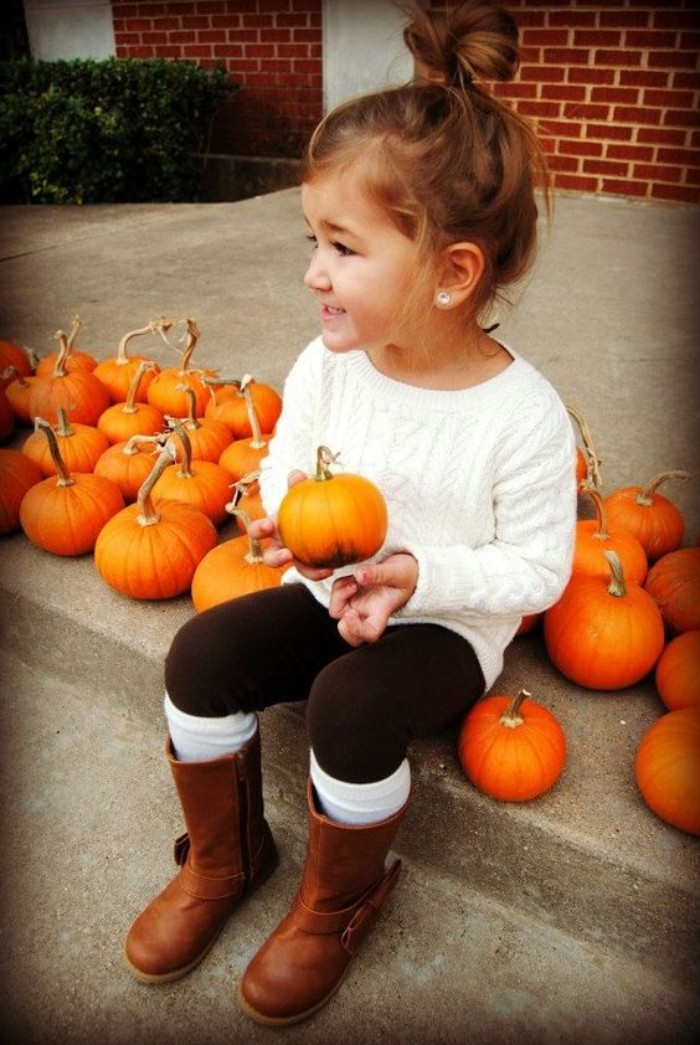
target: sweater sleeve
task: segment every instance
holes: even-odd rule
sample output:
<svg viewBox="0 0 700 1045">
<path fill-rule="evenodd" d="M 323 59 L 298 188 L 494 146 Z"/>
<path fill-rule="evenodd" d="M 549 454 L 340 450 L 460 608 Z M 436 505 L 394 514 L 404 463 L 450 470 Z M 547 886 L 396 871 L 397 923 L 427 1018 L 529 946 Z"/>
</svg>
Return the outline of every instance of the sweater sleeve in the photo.
<svg viewBox="0 0 700 1045">
<path fill-rule="evenodd" d="M 494 483 L 495 535 L 489 543 L 473 548 L 461 544 L 443 547 L 415 546 L 408 542 L 405 547 L 418 561 L 419 577 L 416 589 L 406 606 L 396 616 L 400 619 L 449 617 L 457 614 L 465 622 L 486 616 L 514 616 L 543 611 L 557 600 L 570 576 L 576 518 L 575 447 L 573 431 L 562 403 L 550 403 L 550 411 L 527 431 L 511 431 L 504 441 Z"/>
</svg>

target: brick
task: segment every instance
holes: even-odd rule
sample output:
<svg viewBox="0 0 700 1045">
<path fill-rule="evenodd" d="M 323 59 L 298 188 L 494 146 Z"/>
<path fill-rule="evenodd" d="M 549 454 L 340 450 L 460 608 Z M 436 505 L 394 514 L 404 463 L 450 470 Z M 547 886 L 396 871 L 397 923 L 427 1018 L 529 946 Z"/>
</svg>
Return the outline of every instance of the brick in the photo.
<svg viewBox="0 0 700 1045">
<path fill-rule="evenodd" d="M 678 10 L 678 4 L 675 3 L 668 5 L 676 10 L 654 10 L 653 15 L 653 27 L 663 29 L 695 30 L 697 27 L 697 11 L 693 9 L 694 3 L 690 2 L 687 10 Z"/>
<path fill-rule="evenodd" d="M 636 88 L 608 87 L 609 86 L 599 87 L 592 87 L 590 98 L 592 102 L 603 103 L 609 103 L 628 104 L 633 105 L 639 102 L 639 97 L 640 93 Z"/>
<path fill-rule="evenodd" d="M 641 162 L 653 160 L 654 150 L 652 146 L 632 145 L 623 145 L 612 143 L 608 143 L 605 147 L 605 155 L 607 158 Z"/>
<path fill-rule="evenodd" d="M 559 139 L 557 149 L 562 155 L 567 155 L 585 157 L 603 157 L 603 143 L 591 141 Z"/>
<path fill-rule="evenodd" d="M 212 57 L 212 49 L 211 45 L 191 44 L 183 44 L 182 49 L 183 57 L 195 59 L 206 58 Z"/>
<path fill-rule="evenodd" d="M 627 68 L 635 66 L 640 66 L 642 62 L 643 52 L 632 50 L 624 50 L 601 49 L 594 52 L 594 60 L 596 64 Z"/>
<path fill-rule="evenodd" d="M 604 48 L 618 48 L 622 46 L 623 40 L 622 33 L 619 31 L 600 29 L 590 30 L 579 29 L 574 31 L 574 45 L 578 47 L 591 48 L 603 47 Z"/>
<path fill-rule="evenodd" d="M 640 143 L 648 143 L 654 145 L 683 146 L 686 144 L 686 139 L 687 135 L 685 130 L 653 128 L 639 128 L 637 134 L 637 141 Z"/>
<path fill-rule="evenodd" d="M 583 164 L 583 169 L 584 173 L 624 177 L 629 174 L 629 165 L 627 162 L 602 159 L 584 159 Z"/>
<path fill-rule="evenodd" d="M 688 149 L 683 149 L 659 148 L 657 155 L 657 160 L 662 163 L 693 166 L 700 166 L 700 151 Z"/>
<path fill-rule="evenodd" d="M 605 140 L 632 141 L 633 129 L 631 126 L 624 126 L 612 124 L 607 124 L 587 123 L 585 129 L 585 137 L 598 138 Z"/>
<path fill-rule="evenodd" d="M 609 193 L 617 195 L 622 195 L 640 197 L 646 196 L 648 192 L 648 186 L 644 183 L 637 182 L 626 179 L 603 179 L 601 186 L 601 191 L 605 193 Z"/>
<path fill-rule="evenodd" d="M 554 66 L 521 66 L 519 75 L 521 82 L 563 82 L 565 75 L 565 69 Z"/>
<path fill-rule="evenodd" d="M 637 106 L 632 107 L 618 106 L 613 109 L 612 117 L 615 121 L 622 122 L 628 122 L 636 124 L 659 124 L 661 117 L 661 112 L 652 108 Z"/>
<path fill-rule="evenodd" d="M 671 84 L 672 88 L 697 90 L 700 89 L 700 72 L 697 73 L 673 71 Z"/>
<path fill-rule="evenodd" d="M 618 27 L 623 28 L 636 27 L 641 28 L 649 25 L 651 12 L 641 10 L 637 11 L 623 10 L 602 10 L 598 12 L 599 18 L 599 23 L 601 27 Z"/>
<path fill-rule="evenodd" d="M 585 101 L 586 97 L 586 90 L 585 86 L 558 84 L 543 84 L 541 90 L 541 97 L 544 99 L 555 99 L 561 101 Z"/>
<path fill-rule="evenodd" d="M 700 191 L 690 186 L 660 184 L 654 183 L 651 187 L 650 193 L 652 198 L 672 202 L 696 204 L 700 201 Z"/>
<path fill-rule="evenodd" d="M 692 51 L 685 51 L 673 50 L 671 51 L 653 51 L 648 53 L 647 64 L 651 68 L 690 69 L 695 69 L 697 61 L 697 55 Z"/>
<path fill-rule="evenodd" d="M 123 24 L 126 31 L 133 32 L 140 32 L 150 30 L 152 27 L 152 23 L 150 19 L 138 18 L 130 18 L 124 20 Z"/>
<path fill-rule="evenodd" d="M 555 172 L 580 172 L 579 160 L 575 157 L 563 156 L 560 154 L 553 154 L 548 159 L 548 167 Z"/>
<path fill-rule="evenodd" d="M 585 68 L 581 67 L 574 67 L 567 70 L 567 79 L 570 83 L 587 85 L 588 84 L 614 84 L 616 75 L 614 69 L 601 68 L 597 68 L 589 66 Z"/>
<path fill-rule="evenodd" d="M 639 178 L 649 181 L 662 181 L 670 183 L 680 183 L 682 179 L 682 169 L 676 166 L 640 163 L 633 165 L 632 174 L 635 178 Z"/>
<path fill-rule="evenodd" d="M 662 71 L 652 71 L 639 69 L 631 70 L 626 70 L 622 69 L 619 75 L 619 82 L 621 86 L 655 87 L 659 88 L 663 88 L 669 85 L 669 73 Z"/>
<path fill-rule="evenodd" d="M 653 48 L 657 49 L 666 48 L 674 48 L 678 46 L 677 34 L 673 31 L 662 32 L 653 30 L 647 31 L 637 31 L 631 30 L 626 34 L 625 41 L 626 45 L 644 48 Z"/>
<path fill-rule="evenodd" d="M 167 45 L 168 41 L 168 34 L 163 32 L 155 32 L 143 32 L 141 35 L 141 42 L 145 45 L 149 45 L 159 49 L 162 46 Z"/>
<path fill-rule="evenodd" d="M 538 87 L 534 84 L 524 84 L 516 81 L 507 83 L 498 83 L 494 85 L 494 93 L 497 97 L 512 100 L 523 98 L 532 98 L 536 97 Z"/>
<path fill-rule="evenodd" d="M 581 138 L 583 130 L 583 125 L 578 122 L 566 122 L 547 120 L 540 126 L 540 132 L 550 136 L 568 138 Z"/>
<path fill-rule="evenodd" d="M 663 115 L 663 125 L 685 127 L 690 128 L 700 126 L 700 112 L 689 110 L 669 110 Z"/>
<path fill-rule="evenodd" d="M 544 62 L 553 65 L 587 65 L 589 61 L 589 50 L 582 48 L 544 48 Z"/>
<path fill-rule="evenodd" d="M 555 102 L 533 101 L 521 100 L 518 105 L 518 112 L 523 115 L 530 117 L 549 118 L 558 119 L 561 115 L 561 107 L 559 103 Z"/>
<path fill-rule="evenodd" d="M 213 47 L 213 56 L 221 59 L 242 57 L 244 53 L 243 47 L 239 44 L 233 44 L 228 43 L 224 44 L 215 44 Z"/>
<path fill-rule="evenodd" d="M 591 27 L 596 25 L 596 12 L 592 10 L 588 11 L 581 11 L 570 9 L 563 11 L 548 10 L 548 24 L 553 27 L 564 26 L 568 28 L 587 27 Z"/>
<path fill-rule="evenodd" d="M 185 29 L 195 30 L 200 29 L 206 29 L 210 27 L 210 22 L 208 17 L 194 16 L 182 18 L 182 28 Z"/>
<path fill-rule="evenodd" d="M 563 173 L 557 173 L 554 180 L 555 187 L 559 189 L 584 193 L 587 192 L 593 193 L 597 191 L 598 187 L 598 180 L 595 178 L 574 175 Z"/>
<path fill-rule="evenodd" d="M 652 89 L 643 91 L 643 102 L 648 105 L 663 108 L 681 108 L 687 110 L 691 110 L 693 106 L 693 92 L 689 91 L 684 91 L 660 90 Z"/>
<path fill-rule="evenodd" d="M 522 35 L 522 43 L 527 46 L 532 47 L 565 47 L 569 40 L 569 32 L 565 29 L 558 29 L 534 28 L 532 29 L 525 29 Z"/>
<path fill-rule="evenodd" d="M 610 113 L 610 107 L 605 105 L 567 103 L 564 107 L 563 117 L 581 120 L 608 120 Z"/>
</svg>

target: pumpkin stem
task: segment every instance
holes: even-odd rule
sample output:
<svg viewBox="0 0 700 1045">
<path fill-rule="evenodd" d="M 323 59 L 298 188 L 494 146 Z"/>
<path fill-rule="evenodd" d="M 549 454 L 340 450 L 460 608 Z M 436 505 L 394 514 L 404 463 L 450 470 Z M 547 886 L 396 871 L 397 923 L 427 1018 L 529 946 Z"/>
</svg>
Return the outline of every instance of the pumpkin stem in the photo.
<svg viewBox="0 0 700 1045">
<path fill-rule="evenodd" d="M 570 415 L 576 422 L 580 432 L 583 443 L 583 448 L 586 461 L 586 482 L 597 489 L 601 485 L 600 460 L 587 423 L 583 417 L 574 407 L 567 405 L 566 409 Z"/>
<path fill-rule="evenodd" d="M 191 469 L 192 449 L 192 445 L 184 425 L 180 420 L 173 417 L 168 418 L 169 427 L 177 433 L 182 445 L 182 459 L 178 473 L 178 477 L 182 479 L 190 479 L 195 478 Z"/>
<path fill-rule="evenodd" d="M 660 473 L 647 482 L 638 493 L 635 498 L 636 503 L 647 508 L 653 504 L 653 496 L 657 488 L 663 483 L 669 480 L 673 479 L 684 483 L 695 475 L 683 469 L 674 469 Z"/>
<path fill-rule="evenodd" d="M 51 425 L 44 419 L 37 416 L 35 419 L 35 430 L 42 429 L 47 438 L 52 459 L 56 469 L 57 479 L 56 486 L 67 487 L 75 484 L 75 480 L 67 468 L 61 456 L 56 435 Z"/>
<path fill-rule="evenodd" d="M 72 319 L 72 324 L 70 333 L 68 336 L 67 343 L 69 351 L 72 351 L 74 346 L 76 337 L 82 325 L 82 320 L 80 316 L 76 314 Z"/>
<path fill-rule="evenodd" d="M 162 446 L 165 440 L 165 436 L 160 436 L 140 434 L 133 434 L 125 444 L 122 451 L 127 456 L 134 456 L 140 452 L 137 447 L 142 443 L 149 443 L 155 446 Z"/>
<path fill-rule="evenodd" d="M 182 355 L 182 360 L 181 367 L 182 371 L 187 371 L 193 353 L 200 336 L 200 332 L 193 317 L 189 317 L 185 320 L 186 324 L 186 343 Z"/>
<path fill-rule="evenodd" d="M 158 513 L 153 503 L 152 494 L 153 488 L 165 469 L 176 460 L 177 452 L 174 442 L 168 438 L 162 447 L 151 471 L 139 489 L 137 496 L 137 502 L 139 510 L 136 521 L 142 526 L 147 526 L 157 524 L 161 517 Z"/>
<path fill-rule="evenodd" d="M 609 540 L 608 525 L 608 514 L 602 497 L 598 491 L 588 484 L 587 479 L 582 487 L 582 492 L 589 496 L 593 502 L 596 512 L 597 528 L 592 536 L 602 542 Z"/>
<path fill-rule="evenodd" d="M 182 383 L 176 386 L 176 390 L 184 393 L 188 402 L 188 408 L 187 417 L 180 419 L 187 430 L 191 431 L 196 431 L 202 427 L 200 422 L 195 415 L 196 407 L 196 397 L 194 389 L 191 385 Z M 169 423 L 175 419 L 168 415 L 165 420 Z"/>
<path fill-rule="evenodd" d="M 58 422 L 55 429 L 56 436 L 66 437 L 75 436 L 75 431 L 71 426 L 64 406 L 60 405 L 57 408 L 57 412 Z"/>
<path fill-rule="evenodd" d="M 126 400 L 122 407 L 122 412 L 129 415 L 139 413 L 139 407 L 135 400 L 141 380 L 145 373 L 156 369 L 155 363 L 151 360 L 143 360 L 139 364 L 131 379 L 128 390 Z"/>
<path fill-rule="evenodd" d="M 314 477 L 315 481 L 326 481 L 333 478 L 333 474 L 330 470 L 330 466 L 339 459 L 340 454 L 333 454 L 328 447 L 321 445 L 317 450 L 316 471 Z"/>
<path fill-rule="evenodd" d="M 231 514 L 241 519 L 248 538 L 249 548 L 244 558 L 247 563 L 252 564 L 256 564 L 264 562 L 260 540 L 252 536 L 250 532 L 250 526 L 251 522 L 249 514 L 244 509 L 236 507 L 232 504 L 226 506 L 227 511 Z"/>
<path fill-rule="evenodd" d="M 523 717 L 520 713 L 520 708 L 525 699 L 531 698 L 531 693 L 523 688 L 517 695 L 513 697 L 509 705 L 500 717 L 500 722 L 504 727 L 513 729 L 523 725 L 525 721 Z"/>
<path fill-rule="evenodd" d="M 251 386 L 255 380 L 249 375 L 244 375 L 240 385 L 240 390 L 245 400 L 247 413 L 252 435 L 252 439 L 248 446 L 253 449 L 261 449 L 265 447 L 266 442 L 262 437 L 261 428 L 257 411 L 254 404 Z"/>
<path fill-rule="evenodd" d="M 172 325 L 171 321 L 161 317 L 158 321 L 151 320 L 146 326 L 127 332 L 120 341 L 115 359 L 115 363 L 120 366 L 128 364 L 129 358 L 127 349 L 130 341 L 136 337 L 159 332 L 163 336 Z"/>
<path fill-rule="evenodd" d="M 70 349 L 66 335 L 64 331 L 60 330 L 55 332 L 54 339 L 59 343 L 59 348 L 53 372 L 53 377 L 64 377 L 67 372 L 65 365 L 68 357 L 70 353 Z"/>
<path fill-rule="evenodd" d="M 611 570 L 611 580 L 607 590 L 610 595 L 617 597 L 623 597 L 627 594 L 627 590 L 626 586 L 621 562 L 617 553 L 611 550 L 603 550 L 602 553 L 608 562 Z"/>
</svg>

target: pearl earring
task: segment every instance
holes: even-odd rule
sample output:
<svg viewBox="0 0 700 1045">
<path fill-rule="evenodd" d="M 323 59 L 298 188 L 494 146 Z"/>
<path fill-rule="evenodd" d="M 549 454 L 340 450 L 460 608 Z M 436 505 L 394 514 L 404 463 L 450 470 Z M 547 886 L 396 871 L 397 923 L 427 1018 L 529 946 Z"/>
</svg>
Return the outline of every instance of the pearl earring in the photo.
<svg viewBox="0 0 700 1045">
<path fill-rule="evenodd" d="M 451 302 L 451 296 L 449 292 L 445 291 L 440 291 L 437 295 L 436 300 L 439 306 L 448 306 Z"/>
</svg>

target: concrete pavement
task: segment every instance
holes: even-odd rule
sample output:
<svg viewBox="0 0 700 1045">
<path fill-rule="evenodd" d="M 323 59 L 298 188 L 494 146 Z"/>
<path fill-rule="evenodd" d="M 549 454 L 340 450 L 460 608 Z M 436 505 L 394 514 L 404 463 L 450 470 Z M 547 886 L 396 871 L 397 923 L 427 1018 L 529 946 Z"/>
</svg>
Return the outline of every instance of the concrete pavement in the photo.
<svg viewBox="0 0 700 1045">
<path fill-rule="evenodd" d="M 691 1040 L 698 1028 L 697 985 L 700 842 L 657 820 L 635 793 L 632 761 L 640 736 L 662 709 L 649 680 L 618 694 L 594 694 L 568 684 L 548 663 L 537 634 L 515 640 L 497 689 L 527 688 L 560 717 L 570 743 L 567 769 L 553 792 L 523 806 L 495 804 L 469 788 L 457 764 L 454 733 L 416 746 L 413 757 L 416 803 L 394 846 L 405 862 L 404 875 L 373 937 L 338 997 L 310 1022 L 280 1032 L 259 1028 L 240 1015 L 234 1001 L 236 978 L 291 900 L 304 851 L 303 788 L 307 762 L 303 717 L 295 707 L 280 707 L 262 717 L 267 804 L 282 856 L 281 868 L 226 929 L 215 950 L 189 979 L 157 990 L 135 983 L 121 966 L 121 940 L 133 916 L 171 874 L 170 843 L 182 826 L 162 757 L 162 659 L 176 628 L 194 611 L 188 598 L 149 604 L 130 602 L 105 587 L 89 558 L 62 560 L 32 548 L 20 533 L 0 543 L 0 652 L 3 812 L 3 971 L 0 980 L 0 1024 L 13 1044 L 100 1041 L 114 1045 L 145 1039 L 164 1045 L 259 1041 L 365 1043 L 628 1042 L 668 1045 Z M 279 387 L 296 353 L 316 331 L 315 307 L 300 284 L 307 252 L 296 189 L 233 204 L 0 209 L 1 335 L 45 354 L 53 350 L 52 333 L 79 312 L 84 322 L 77 344 L 101 358 L 112 354 L 124 332 L 159 314 L 195 316 L 202 333 L 194 361 L 241 377 L 246 371 Z M 602 456 L 604 489 L 644 481 L 667 467 L 699 470 L 697 294 L 700 210 L 561 195 L 535 273 L 510 307 L 498 310 L 502 336 L 548 374 L 566 400 L 585 414 Z M 667 489 L 687 517 L 689 544 L 700 535 L 698 484 Z M 153 353 L 167 366 L 173 359 L 156 341 Z"/>
</svg>

